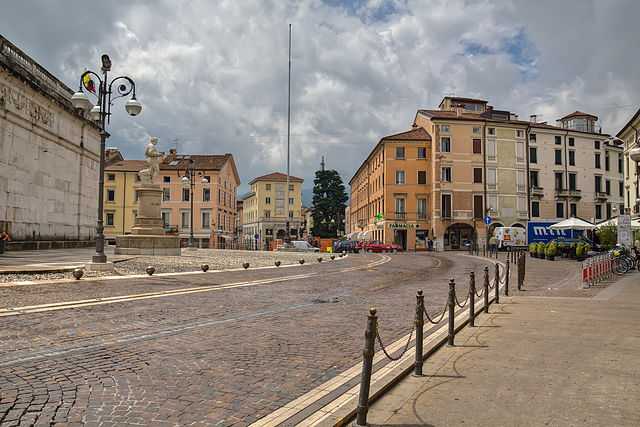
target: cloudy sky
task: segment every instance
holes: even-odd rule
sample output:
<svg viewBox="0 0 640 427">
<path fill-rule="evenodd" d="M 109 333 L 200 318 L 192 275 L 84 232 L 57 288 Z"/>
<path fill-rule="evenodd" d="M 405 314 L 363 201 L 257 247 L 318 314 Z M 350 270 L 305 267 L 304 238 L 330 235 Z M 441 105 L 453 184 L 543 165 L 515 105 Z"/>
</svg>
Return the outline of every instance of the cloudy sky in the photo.
<svg viewBox="0 0 640 427">
<path fill-rule="evenodd" d="M 128 74 L 136 80 L 139 100 L 144 104 L 143 114 L 135 119 L 127 117 L 120 102 L 111 125 L 109 145 L 119 147 L 128 158 L 140 158 L 148 135 L 159 136 L 164 151 L 176 144 L 182 153 L 233 153 L 244 184 L 256 175 L 286 168 L 287 59 L 288 23 L 293 25 L 291 173 L 306 179 L 308 188 L 322 157 L 348 181 L 372 146 L 383 136 L 409 129 L 417 108 L 435 108 L 444 95 L 482 97 L 499 109 L 510 109 L 525 118 L 534 113 L 551 122 L 564 114 L 578 109 L 598 114 L 605 132 L 617 132 L 640 104 L 639 49 L 640 32 L 636 20 L 640 13 L 639 0 L 503 0 L 497 1 L 429 0 L 235 0 L 201 1 L 156 0 L 142 1 L 15 0 L 4 2 L 0 16 L 0 32 L 74 89 L 84 68 L 99 68 L 100 53 L 110 53 L 115 73 Z"/>
</svg>

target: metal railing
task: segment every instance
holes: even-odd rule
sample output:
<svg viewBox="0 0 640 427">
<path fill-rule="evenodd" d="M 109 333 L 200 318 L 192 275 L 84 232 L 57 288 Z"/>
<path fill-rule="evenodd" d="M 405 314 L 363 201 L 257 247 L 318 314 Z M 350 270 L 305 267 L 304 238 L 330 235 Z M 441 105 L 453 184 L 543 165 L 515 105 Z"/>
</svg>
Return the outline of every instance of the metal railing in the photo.
<svg viewBox="0 0 640 427">
<path fill-rule="evenodd" d="M 502 271 L 499 263 L 495 263 L 495 272 L 491 280 L 488 266 L 484 268 L 484 276 L 482 289 L 479 293 L 476 289 L 476 280 L 474 271 L 469 273 L 469 282 L 468 293 L 462 302 L 456 294 L 456 284 L 454 279 L 450 279 L 448 286 L 448 295 L 442 309 L 433 314 L 429 314 L 425 307 L 423 290 L 417 290 L 414 324 L 405 343 L 400 350 L 389 351 L 382 341 L 379 330 L 378 313 L 375 308 L 370 308 L 367 319 L 360 386 L 357 409 L 355 414 L 357 426 L 367 426 L 367 416 L 370 404 L 374 402 L 370 395 L 371 382 L 374 366 L 375 347 L 377 342 L 385 357 L 391 361 L 400 360 L 408 351 L 413 337 L 415 334 L 415 360 L 412 367 L 414 376 L 422 376 L 424 363 L 434 351 L 442 345 L 455 346 L 455 335 L 466 325 L 475 327 L 475 319 L 479 314 L 476 310 L 476 298 L 483 298 L 483 304 L 478 308 L 488 314 L 490 304 L 500 304 L 500 290 L 504 289 L 504 295 L 509 296 L 509 284 L 511 273 L 511 258 L 515 259 L 518 267 L 518 281 L 524 278 L 525 261 L 526 257 L 524 251 L 519 251 L 506 260 L 505 266 Z M 423 347 L 425 318 L 427 322 L 433 325 L 438 325 L 446 319 L 447 325 L 447 335 L 444 339 L 425 355 Z M 458 326 L 455 321 L 457 315 L 464 313 L 464 309 L 468 311 L 468 317 Z M 373 399 L 379 397 L 380 393 Z"/>
</svg>

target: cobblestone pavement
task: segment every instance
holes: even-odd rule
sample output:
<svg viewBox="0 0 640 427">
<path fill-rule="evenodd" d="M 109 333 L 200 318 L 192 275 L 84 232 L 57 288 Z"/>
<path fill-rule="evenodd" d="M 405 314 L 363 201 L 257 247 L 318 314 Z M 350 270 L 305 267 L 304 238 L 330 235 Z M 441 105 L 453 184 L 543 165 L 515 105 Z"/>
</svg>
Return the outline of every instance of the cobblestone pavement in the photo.
<svg viewBox="0 0 640 427">
<path fill-rule="evenodd" d="M 204 286 L 277 278 L 282 280 L 229 289 L 208 289 L 204 292 L 3 317 L 0 333 L 0 425 L 127 425 L 216 426 L 247 425 L 357 363 L 361 357 L 362 337 L 368 306 L 375 305 L 379 310 L 381 334 L 386 343 L 398 338 L 412 328 L 416 288 L 423 288 L 428 310 L 440 310 L 445 301 L 448 278 L 453 276 L 460 285 L 458 290 L 465 293 L 468 271 L 480 272 L 484 262 L 456 254 L 399 254 L 388 256 L 389 263 L 367 268 L 367 264 L 385 258 L 380 255 L 354 255 L 345 259 L 300 267 L 119 280 L 0 288 L 0 304 L 5 308 Z M 288 280 L 283 277 L 301 274 L 309 277 Z"/>
</svg>

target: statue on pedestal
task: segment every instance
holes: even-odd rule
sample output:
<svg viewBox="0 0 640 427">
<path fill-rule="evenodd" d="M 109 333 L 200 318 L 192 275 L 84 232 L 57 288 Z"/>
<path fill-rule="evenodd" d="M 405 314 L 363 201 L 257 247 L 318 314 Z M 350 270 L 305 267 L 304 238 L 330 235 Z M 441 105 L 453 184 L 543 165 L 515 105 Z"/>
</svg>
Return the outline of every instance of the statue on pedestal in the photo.
<svg viewBox="0 0 640 427">
<path fill-rule="evenodd" d="M 146 162 L 148 167 L 139 171 L 138 174 L 140 178 L 142 184 L 152 184 L 155 176 L 159 175 L 160 170 L 159 165 L 163 157 L 162 153 L 157 150 L 156 146 L 158 142 L 158 137 L 151 137 L 148 144 L 146 145 L 145 152 Z"/>
</svg>

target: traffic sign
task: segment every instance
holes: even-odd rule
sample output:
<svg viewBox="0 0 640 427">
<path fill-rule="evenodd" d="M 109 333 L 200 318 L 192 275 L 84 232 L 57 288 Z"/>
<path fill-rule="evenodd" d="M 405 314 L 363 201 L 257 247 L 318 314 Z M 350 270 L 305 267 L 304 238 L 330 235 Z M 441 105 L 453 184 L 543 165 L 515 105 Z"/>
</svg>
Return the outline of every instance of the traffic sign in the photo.
<svg viewBox="0 0 640 427">
<path fill-rule="evenodd" d="M 492 222 L 492 218 L 489 216 L 485 216 L 484 221 L 484 222 L 486 225 L 490 225 Z"/>
</svg>

